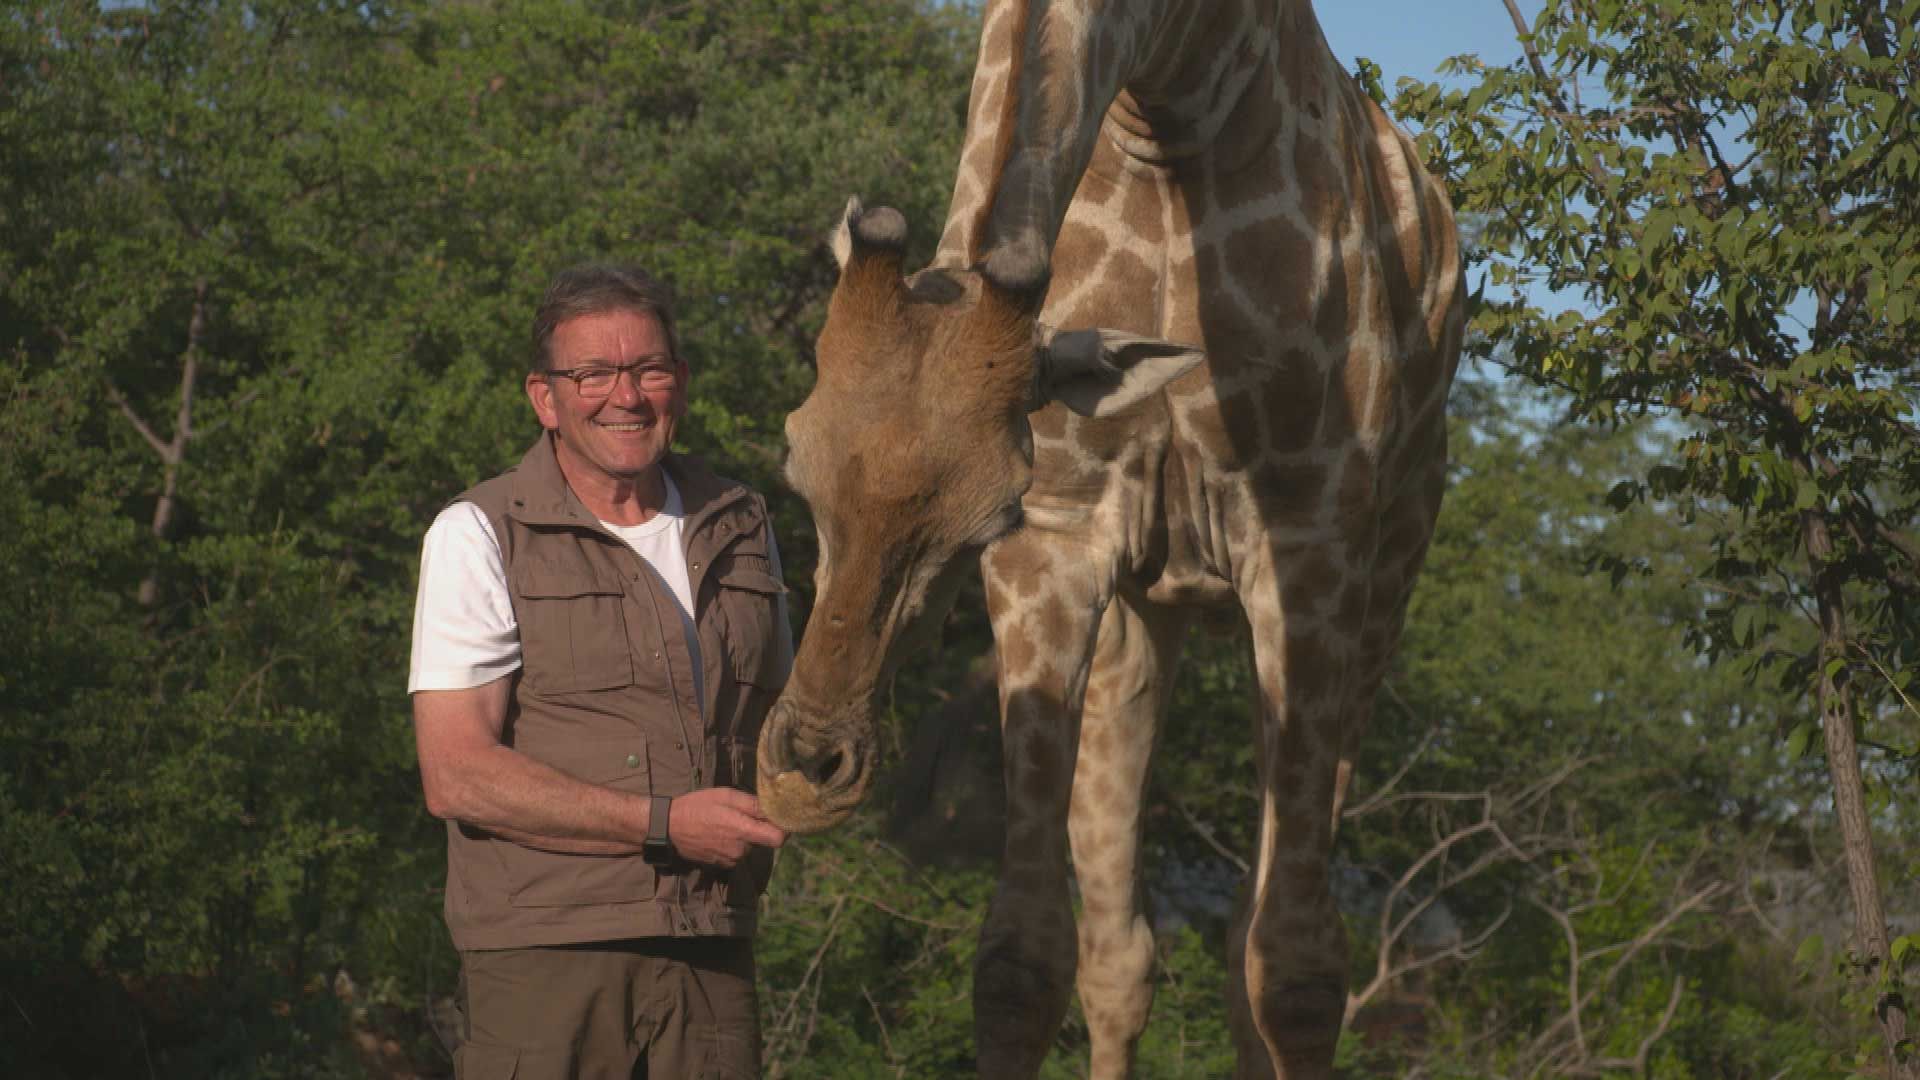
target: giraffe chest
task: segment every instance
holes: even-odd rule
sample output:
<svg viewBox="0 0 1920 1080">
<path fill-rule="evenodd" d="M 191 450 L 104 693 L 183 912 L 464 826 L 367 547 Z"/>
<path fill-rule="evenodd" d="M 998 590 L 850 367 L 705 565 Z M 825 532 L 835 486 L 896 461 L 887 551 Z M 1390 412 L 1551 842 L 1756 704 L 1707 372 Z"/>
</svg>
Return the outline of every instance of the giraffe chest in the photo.
<svg viewBox="0 0 1920 1080">
<path fill-rule="evenodd" d="M 1128 168 L 1105 143 L 1082 181 L 1056 248 L 1056 275 L 1043 318 L 1062 328 L 1101 326 L 1203 346 L 1208 359 L 1159 398 L 1115 419 L 1087 420 L 1054 408 L 1035 415 L 1036 476 L 1030 503 L 1086 530 L 1106 530 L 1126 568 L 1162 598 L 1187 602 L 1226 598 L 1238 554 L 1253 546 L 1326 530 L 1373 506 L 1382 457 L 1398 439 L 1406 391 L 1389 315 L 1381 310 L 1377 253 L 1361 219 L 1338 215 L 1309 223 L 1285 196 L 1254 203 L 1228 183 L 1172 181 L 1169 173 Z"/>
</svg>

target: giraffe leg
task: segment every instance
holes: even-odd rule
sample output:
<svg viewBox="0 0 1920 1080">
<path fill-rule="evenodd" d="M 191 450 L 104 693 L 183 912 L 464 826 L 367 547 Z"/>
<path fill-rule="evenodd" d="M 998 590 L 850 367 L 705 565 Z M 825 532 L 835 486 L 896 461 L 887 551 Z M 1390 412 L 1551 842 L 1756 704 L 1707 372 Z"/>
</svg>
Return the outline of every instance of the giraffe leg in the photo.
<svg viewBox="0 0 1920 1080">
<path fill-rule="evenodd" d="M 1346 1003 L 1347 951 L 1345 932 L 1329 886 L 1334 817 L 1348 727 L 1364 723 L 1365 708 L 1355 689 L 1361 673 L 1360 647 L 1370 595 L 1373 530 L 1335 546 L 1267 552 L 1242 581 L 1241 593 L 1251 631 L 1260 708 L 1256 758 L 1260 764 L 1261 817 L 1255 862 L 1230 935 L 1232 984 L 1245 997 L 1230 1007 L 1242 1077 L 1278 1076 L 1284 1080 L 1319 1080 L 1330 1076 Z M 1344 550 L 1352 560 L 1342 565 L 1330 556 Z"/>
<path fill-rule="evenodd" d="M 1229 1009 L 1244 1077 L 1318 1078 L 1332 1076 L 1332 1062 L 1346 1008 L 1347 953 L 1344 927 L 1331 897 L 1329 860 L 1359 741 L 1399 640 L 1410 594 L 1431 537 L 1443 485 L 1444 451 L 1433 453 L 1429 473 L 1408 483 L 1402 497 L 1373 522 L 1326 549 L 1274 551 L 1241 590 L 1251 629 L 1260 708 L 1259 750 L 1262 814 L 1257 861 L 1230 932 L 1230 983 L 1241 996 Z M 1345 562 L 1333 562 L 1334 551 L 1346 553 Z"/>
<path fill-rule="evenodd" d="M 1036 1076 L 1067 1010 L 1076 968 L 1075 929 L 1067 877 L 1067 815 L 1073 784 L 1080 712 L 1100 616 L 1111 596 L 1112 575 L 1092 569 L 1100 561 L 1083 546 L 1056 541 L 1038 529 L 1030 529 L 995 544 L 982 560 L 999 664 L 1007 806 L 1007 831 L 1001 875 L 982 930 L 973 988 L 977 1073 L 984 1080 L 1015 1080 Z"/>
<path fill-rule="evenodd" d="M 1435 528 L 1445 484 L 1447 458 L 1443 439 L 1439 448 L 1429 453 L 1427 469 L 1406 481 L 1406 496 L 1391 508 L 1383 523 L 1374 563 L 1371 592 L 1360 648 L 1360 668 L 1353 688 L 1357 703 L 1355 718 L 1342 732 L 1344 741 L 1332 812 L 1332 825 L 1337 832 L 1347 798 L 1361 742 L 1371 718 L 1371 709 L 1390 671 L 1400 641 L 1411 597 Z"/>
<path fill-rule="evenodd" d="M 1095 1080 L 1119 1080 L 1130 1075 L 1137 1041 L 1145 1027 L 1152 999 L 1153 938 L 1140 882 L 1140 846 L 1144 790 L 1158 722 L 1168 699 L 1173 668 L 1187 620 L 1175 613 L 1144 613 L 1122 596 L 1108 607 L 1099 632 L 1085 698 L 1069 823 L 1074 872 L 1081 892 L 1078 989 L 1091 1040 L 1090 1076 Z"/>
</svg>

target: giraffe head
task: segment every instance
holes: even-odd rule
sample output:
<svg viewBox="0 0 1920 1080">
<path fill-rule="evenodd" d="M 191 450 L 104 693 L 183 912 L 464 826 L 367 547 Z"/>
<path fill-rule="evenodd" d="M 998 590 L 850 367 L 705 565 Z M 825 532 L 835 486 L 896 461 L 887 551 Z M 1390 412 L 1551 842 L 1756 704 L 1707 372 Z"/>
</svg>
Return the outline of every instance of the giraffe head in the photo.
<svg viewBox="0 0 1920 1080">
<path fill-rule="evenodd" d="M 1021 526 L 1021 497 L 1028 488 L 1034 455 L 1027 413 L 1055 401 L 1085 415 L 1108 415 L 1149 396 L 1201 359 L 1194 349 L 1097 329 L 1055 333 L 1037 320 L 1046 271 L 1007 272 L 1008 259 L 987 259 L 984 272 L 933 268 L 903 276 L 905 220 L 892 209 L 863 210 L 857 199 L 850 202 L 832 244 L 842 270 L 817 347 L 817 381 L 808 399 L 787 419 L 787 481 L 811 506 L 819 539 L 816 598 L 786 690 L 768 715 L 759 742 L 760 800 L 771 820 L 794 832 L 818 831 L 843 821 L 869 791 L 878 763 L 874 708 L 897 667 L 945 616 L 960 579 L 986 544 Z"/>
</svg>

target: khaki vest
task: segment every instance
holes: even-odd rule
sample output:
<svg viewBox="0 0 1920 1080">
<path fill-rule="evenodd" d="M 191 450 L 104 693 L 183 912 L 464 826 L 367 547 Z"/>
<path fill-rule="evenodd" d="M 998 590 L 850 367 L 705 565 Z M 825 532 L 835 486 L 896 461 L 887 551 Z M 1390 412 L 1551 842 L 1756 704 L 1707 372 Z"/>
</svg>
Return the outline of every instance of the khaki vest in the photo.
<svg viewBox="0 0 1920 1080">
<path fill-rule="evenodd" d="M 778 603 L 785 589 L 770 571 L 765 502 L 745 486 L 718 477 L 694 458 L 670 455 L 665 464 L 684 500 L 686 552 L 703 668 L 704 702 L 696 702 L 692 663 L 672 593 L 651 567 L 585 509 L 563 480 L 549 437 L 543 436 L 517 467 L 462 494 L 485 513 L 498 539 L 522 647 L 503 737 L 512 748 L 581 780 L 636 794 L 677 795 L 712 785 L 754 790 L 757 733 L 791 666 L 791 640 Z M 642 937 L 752 934 L 772 852 L 758 848 L 734 869 L 658 868 L 640 856 L 569 856 L 532 849 L 450 821 L 445 915 L 457 949 L 491 949 Z"/>
</svg>

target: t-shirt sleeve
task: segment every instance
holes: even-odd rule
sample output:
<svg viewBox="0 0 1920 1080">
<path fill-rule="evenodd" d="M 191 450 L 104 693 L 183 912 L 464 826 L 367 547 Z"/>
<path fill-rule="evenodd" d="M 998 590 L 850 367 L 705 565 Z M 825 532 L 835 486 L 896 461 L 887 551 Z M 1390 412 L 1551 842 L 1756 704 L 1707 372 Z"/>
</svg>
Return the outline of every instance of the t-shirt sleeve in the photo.
<svg viewBox="0 0 1920 1080">
<path fill-rule="evenodd" d="M 793 663 L 794 649 L 787 596 L 783 593 L 777 598 L 776 605 L 775 647 L 782 660 L 780 671 L 782 683 L 790 675 Z M 766 539 L 769 558 L 769 569 L 776 580 L 784 581 L 780 557 L 770 519 L 766 526 Z"/>
<path fill-rule="evenodd" d="M 442 511 L 425 534 L 413 629 L 409 691 L 467 689 L 487 684 L 521 667 L 521 646 L 498 541 L 483 511 L 469 502 L 456 502 Z"/>
</svg>

